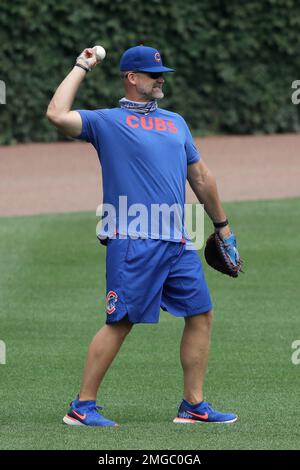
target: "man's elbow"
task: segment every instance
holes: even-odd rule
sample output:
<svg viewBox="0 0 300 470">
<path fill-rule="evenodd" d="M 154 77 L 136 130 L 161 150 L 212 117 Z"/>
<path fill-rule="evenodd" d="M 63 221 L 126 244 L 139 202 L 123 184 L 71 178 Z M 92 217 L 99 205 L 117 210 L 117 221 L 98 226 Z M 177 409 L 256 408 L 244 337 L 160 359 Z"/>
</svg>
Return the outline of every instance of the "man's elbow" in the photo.
<svg viewBox="0 0 300 470">
<path fill-rule="evenodd" d="M 188 180 L 191 186 L 194 186 L 201 187 L 205 185 L 207 181 L 211 176 L 211 175 L 208 170 L 204 172 L 199 172 L 196 174 L 189 177 L 188 176 Z"/>
<path fill-rule="evenodd" d="M 61 120 L 59 115 L 55 110 L 51 104 L 49 104 L 49 105 L 46 112 L 46 116 L 50 123 L 54 125 L 59 126 L 60 120 Z"/>
<path fill-rule="evenodd" d="M 50 105 L 49 105 L 46 112 L 46 116 L 49 121 L 49 122 L 54 123 L 55 119 L 55 115 L 56 116 L 53 110 Z"/>
</svg>

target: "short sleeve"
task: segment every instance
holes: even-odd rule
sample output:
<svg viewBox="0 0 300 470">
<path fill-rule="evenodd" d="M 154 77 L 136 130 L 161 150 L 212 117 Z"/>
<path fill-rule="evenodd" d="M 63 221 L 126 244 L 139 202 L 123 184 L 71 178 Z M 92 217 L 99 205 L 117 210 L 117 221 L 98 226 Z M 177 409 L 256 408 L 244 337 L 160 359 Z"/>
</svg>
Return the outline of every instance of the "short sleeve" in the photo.
<svg viewBox="0 0 300 470">
<path fill-rule="evenodd" d="M 184 122 L 186 129 L 186 138 L 185 147 L 187 158 L 187 165 L 192 164 L 197 162 L 201 158 L 199 153 L 195 145 L 193 138 L 189 129 L 185 121 Z"/>
<path fill-rule="evenodd" d="M 75 110 L 80 114 L 82 121 L 82 131 L 80 135 L 75 138 L 86 141 L 96 146 L 97 145 L 97 141 L 99 137 L 99 132 L 101 128 L 102 113 L 98 110 Z"/>
</svg>

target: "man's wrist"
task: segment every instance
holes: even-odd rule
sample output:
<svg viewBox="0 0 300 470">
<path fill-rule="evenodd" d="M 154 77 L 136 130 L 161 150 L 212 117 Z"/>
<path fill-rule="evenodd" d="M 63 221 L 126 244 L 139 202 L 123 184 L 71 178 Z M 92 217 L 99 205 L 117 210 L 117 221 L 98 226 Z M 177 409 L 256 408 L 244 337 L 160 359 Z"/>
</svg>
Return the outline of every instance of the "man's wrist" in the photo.
<svg viewBox="0 0 300 470">
<path fill-rule="evenodd" d="M 80 68 L 86 72 L 87 74 L 90 70 L 90 69 L 84 65 L 80 64 L 81 63 L 76 63 L 74 67 L 76 67 Z"/>
<path fill-rule="evenodd" d="M 213 222 L 215 229 L 220 229 L 228 226 L 229 224 L 227 217 L 225 220 L 218 222 Z"/>
<path fill-rule="evenodd" d="M 90 72 L 92 69 L 92 68 L 89 60 L 84 57 L 83 55 L 79 55 L 76 59 L 75 64 L 81 64 L 79 65 L 86 67 Z"/>
<path fill-rule="evenodd" d="M 227 218 L 221 221 L 217 222 L 213 222 L 215 228 L 215 232 L 219 234 L 219 236 L 223 239 L 228 237 L 229 235 L 230 237 L 231 232 L 228 220 Z"/>
</svg>

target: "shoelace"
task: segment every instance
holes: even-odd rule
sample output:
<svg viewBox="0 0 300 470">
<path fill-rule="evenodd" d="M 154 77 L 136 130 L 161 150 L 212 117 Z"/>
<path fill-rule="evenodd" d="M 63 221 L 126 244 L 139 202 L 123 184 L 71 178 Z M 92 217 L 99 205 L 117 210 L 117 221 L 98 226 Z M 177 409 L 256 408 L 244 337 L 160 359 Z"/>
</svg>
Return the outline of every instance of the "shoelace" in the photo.
<svg viewBox="0 0 300 470">
<path fill-rule="evenodd" d="M 103 410 L 103 407 L 101 406 L 95 405 L 91 405 L 86 408 L 90 411 L 94 411 L 92 410 L 98 411 Z"/>
<path fill-rule="evenodd" d="M 205 410 L 209 410 L 210 412 L 212 405 L 212 403 L 208 402 L 203 402 L 201 406 L 203 406 L 204 411 Z"/>
<path fill-rule="evenodd" d="M 212 407 L 211 409 L 212 406 L 212 403 L 208 402 L 204 402 L 204 409 L 208 411 L 211 411 Z"/>
</svg>

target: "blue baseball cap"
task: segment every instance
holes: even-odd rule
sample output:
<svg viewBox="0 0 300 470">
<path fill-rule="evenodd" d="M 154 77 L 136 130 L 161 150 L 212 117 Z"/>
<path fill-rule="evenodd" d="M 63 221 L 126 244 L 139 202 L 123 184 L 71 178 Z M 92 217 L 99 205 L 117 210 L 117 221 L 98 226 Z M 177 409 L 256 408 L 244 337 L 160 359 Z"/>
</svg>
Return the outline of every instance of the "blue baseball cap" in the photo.
<svg viewBox="0 0 300 470">
<path fill-rule="evenodd" d="M 162 62 L 161 56 L 158 50 L 151 47 L 140 45 L 127 49 L 123 54 L 120 60 L 120 71 L 153 72 L 174 72 L 175 70 L 164 66 Z"/>
</svg>

